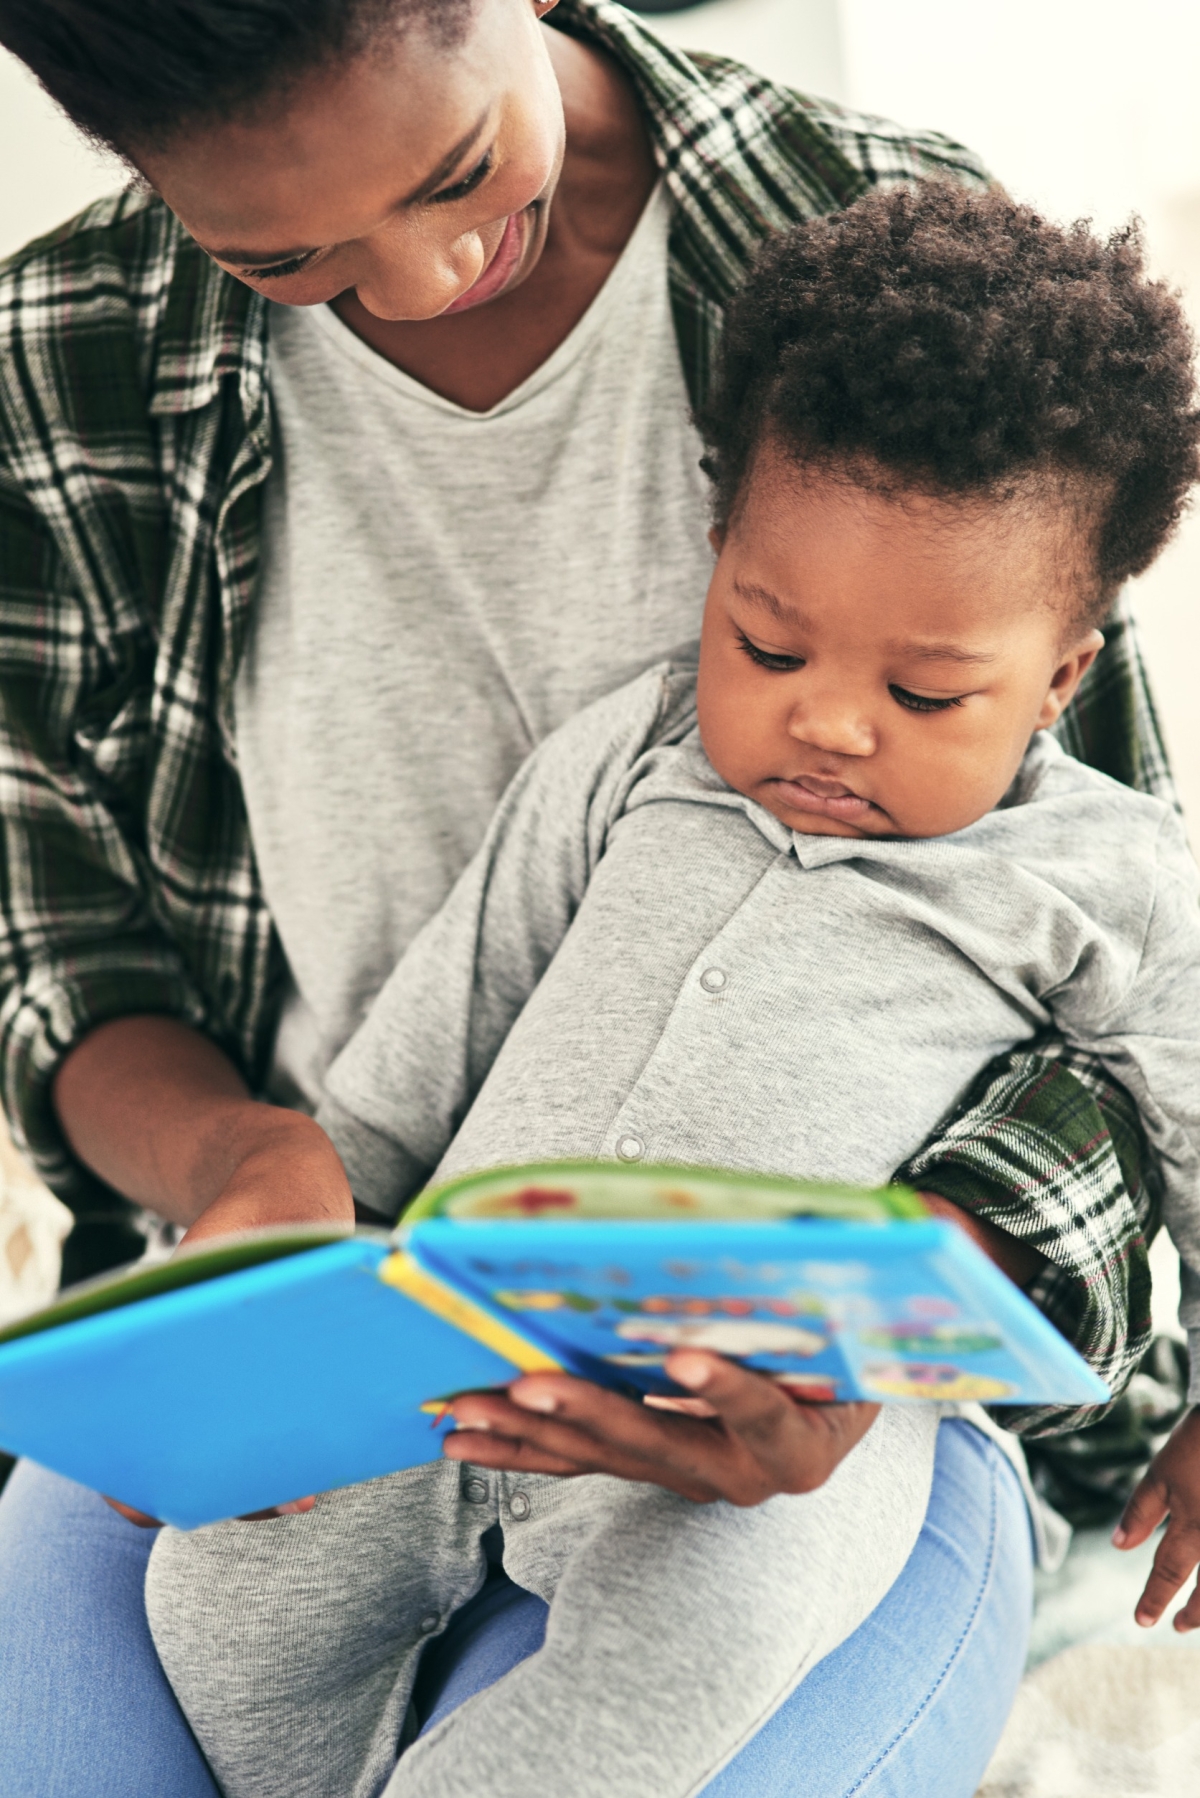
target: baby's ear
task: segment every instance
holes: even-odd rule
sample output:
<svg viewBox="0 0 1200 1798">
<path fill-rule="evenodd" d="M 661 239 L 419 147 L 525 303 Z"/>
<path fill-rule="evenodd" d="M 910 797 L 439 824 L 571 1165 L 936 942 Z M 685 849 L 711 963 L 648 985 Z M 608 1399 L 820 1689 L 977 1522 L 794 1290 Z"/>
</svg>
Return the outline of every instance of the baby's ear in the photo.
<svg viewBox="0 0 1200 1798">
<path fill-rule="evenodd" d="M 1054 672 L 1038 718 L 1036 728 L 1045 729 L 1056 723 L 1073 699 L 1081 681 L 1103 647 L 1105 639 L 1099 630 L 1093 628 L 1084 634 L 1063 657 Z"/>
</svg>

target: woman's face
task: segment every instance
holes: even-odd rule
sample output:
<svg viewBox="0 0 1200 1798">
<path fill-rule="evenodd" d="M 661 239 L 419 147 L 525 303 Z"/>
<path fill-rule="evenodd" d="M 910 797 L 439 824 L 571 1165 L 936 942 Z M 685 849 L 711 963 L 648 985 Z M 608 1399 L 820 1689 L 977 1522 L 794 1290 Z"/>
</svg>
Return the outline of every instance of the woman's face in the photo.
<svg viewBox="0 0 1200 1798">
<path fill-rule="evenodd" d="M 549 207 L 562 165 L 565 128 L 560 94 L 539 22 L 553 0 L 477 0 L 463 39 L 445 47 L 417 21 L 403 35 L 334 72 L 316 71 L 297 82 L 278 109 L 206 127 L 138 160 L 144 172 L 193 237 L 221 267 L 273 300 L 296 305 L 322 304 L 352 288 L 367 311 L 384 320 L 424 320 L 482 303 L 515 286 L 532 271 L 544 247 Z"/>
</svg>

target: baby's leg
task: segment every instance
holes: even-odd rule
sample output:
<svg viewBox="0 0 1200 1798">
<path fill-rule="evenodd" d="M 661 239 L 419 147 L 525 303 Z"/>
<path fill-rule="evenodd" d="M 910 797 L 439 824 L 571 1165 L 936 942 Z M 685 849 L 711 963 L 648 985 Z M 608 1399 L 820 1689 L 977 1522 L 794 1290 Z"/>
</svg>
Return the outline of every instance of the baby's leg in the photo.
<svg viewBox="0 0 1200 1798">
<path fill-rule="evenodd" d="M 421 1648 L 481 1586 L 487 1569 L 479 1538 L 498 1513 L 473 1500 L 484 1486 L 469 1484 L 470 1471 L 446 1460 L 324 1496 L 310 1513 L 254 1522 L 229 1522 L 186 1533 L 164 1529 L 151 1555 L 146 1592 L 151 1629 L 160 1658 L 226 1798 L 358 1798 L 377 1793 L 394 1765 Z"/>
<path fill-rule="evenodd" d="M 654 1488 L 604 1479 L 579 1482 L 577 1495 L 542 1520 L 528 1503 L 502 1506 L 506 1567 L 514 1581 L 552 1600 L 544 1647 L 493 1686 L 469 1700 L 402 1756 L 384 1798 L 589 1798 L 681 1798 L 700 1791 L 817 1662 L 857 1628 L 898 1577 L 920 1531 L 929 1496 L 938 1419 L 934 1406 L 883 1409 L 876 1423 L 824 1487 L 809 1495 L 777 1497 L 753 1509 L 695 1505 Z"/>
</svg>

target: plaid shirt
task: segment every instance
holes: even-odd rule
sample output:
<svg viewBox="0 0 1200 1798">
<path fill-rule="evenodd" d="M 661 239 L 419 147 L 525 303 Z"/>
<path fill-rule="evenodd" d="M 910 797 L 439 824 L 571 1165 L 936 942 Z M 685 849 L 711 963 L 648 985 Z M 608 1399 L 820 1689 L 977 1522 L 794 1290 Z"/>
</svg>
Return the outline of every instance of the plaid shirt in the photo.
<svg viewBox="0 0 1200 1798">
<path fill-rule="evenodd" d="M 0 991 L 0 1088 L 15 1137 L 50 1185 L 82 1214 L 116 1204 L 71 1156 L 54 1116 L 49 1087 L 64 1054 L 99 1021 L 133 1012 L 169 1013 L 210 1034 L 257 1083 L 272 1044 L 285 965 L 260 884 L 237 771 L 231 694 L 258 577 L 262 486 L 271 466 L 266 304 L 213 265 L 154 196 L 132 190 L 101 202 L 0 266 Z M 682 362 L 693 401 L 704 395 L 725 305 L 765 235 L 848 202 L 871 186 L 937 175 L 983 184 L 981 164 L 959 145 L 806 100 L 722 59 L 680 55 L 610 0 L 561 0 L 553 22 L 608 48 L 637 86 L 673 207 L 669 283 Z M 1145 1242 L 1151 1207 L 1137 1123 L 1127 1100 L 1095 1071 L 1026 1050 L 990 1071 L 964 1113 L 903 1172 L 1039 1245 L 1055 1265 L 1037 1297 L 1105 1378 L 1119 1386 L 1146 1343 L 1148 1300 Z M 1118 623 L 1064 730 L 1070 748 L 1124 781 L 1169 795 L 1167 766 L 1132 635 Z"/>
</svg>

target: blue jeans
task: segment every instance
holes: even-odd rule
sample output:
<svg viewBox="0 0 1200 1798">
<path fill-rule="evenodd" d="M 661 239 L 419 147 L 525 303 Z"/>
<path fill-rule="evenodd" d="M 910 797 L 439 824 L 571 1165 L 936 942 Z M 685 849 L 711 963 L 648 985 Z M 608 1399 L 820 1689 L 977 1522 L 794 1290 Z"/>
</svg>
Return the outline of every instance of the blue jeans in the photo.
<svg viewBox="0 0 1200 1798">
<path fill-rule="evenodd" d="M 1031 1546 L 1025 1505 L 1013 1472 L 994 1446 L 964 1422 L 942 1424 L 929 1512 L 917 1546 L 893 1589 L 859 1630 L 814 1670 L 757 1736 L 706 1788 L 710 1798 L 971 1798 L 1002 1729 L 1024 1664 L 1031 1609 Z M 17 1798 L 219 1798 L 214 1783 L 159 1666 L 145 1620 L 141 1588 L 153 1535 L 128 1525 L 92 1494 L 30 1464 L 18 1466 L 0 1502 L 0 1793 Z M 415 1697 L 426 1728 L 540 1646 L 547 1607 L 503 1578 L 493 1578 L 426 1654 Z"/>
</svg>

